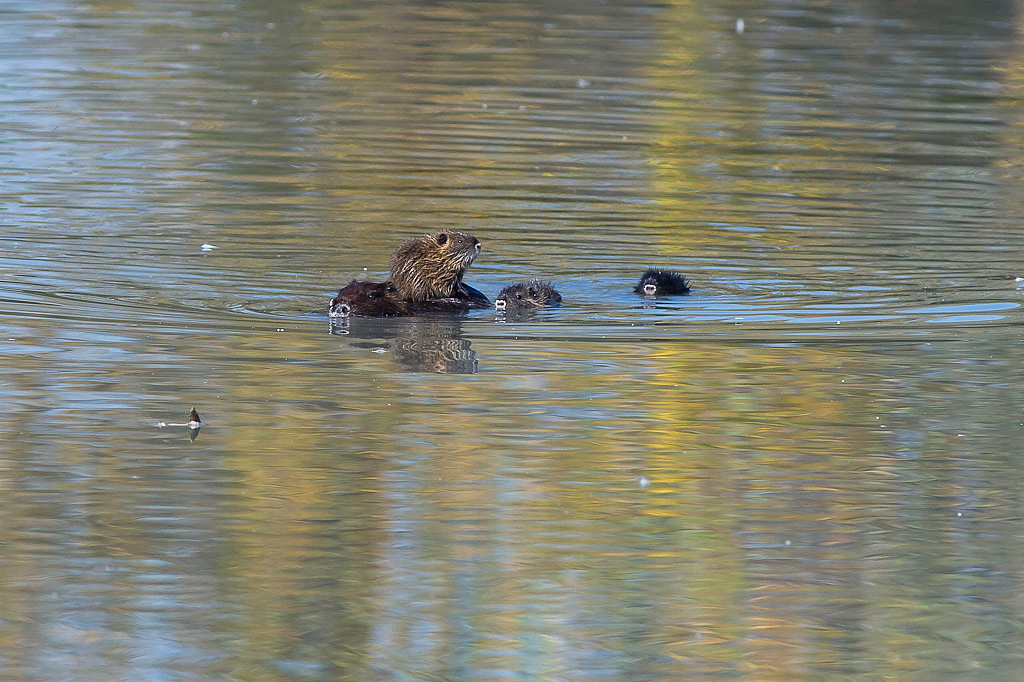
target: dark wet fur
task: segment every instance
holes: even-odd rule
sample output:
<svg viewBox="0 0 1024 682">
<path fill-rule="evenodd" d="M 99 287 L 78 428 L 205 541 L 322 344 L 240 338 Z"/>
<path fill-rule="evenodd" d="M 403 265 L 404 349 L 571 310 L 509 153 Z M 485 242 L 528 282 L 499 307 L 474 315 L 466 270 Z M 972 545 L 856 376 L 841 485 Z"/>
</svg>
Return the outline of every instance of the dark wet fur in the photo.
<svg viewBox="0 0 1024 682">
<path fill-rule="evenodd" d="M 411 314 L 461 314 L 473 309 L 484 309 L 492 307 L 489 299 L 479 291 L 461 281 L 452 296 L 405 303 Z"/>
<path fill-rule="evenodd" d="M 689 294 L 691 290 L 687 281 L 682 274 L 676 272 L 658 269 L 649 269 L 642 276 L 639 282 L 634 289 L 635 293 L 644 296 L 680 295 Z"/>
<path fill-rule="evenodd" d="M 454 297 L 461 300 L 465 301 L 469 308 L 477 309 L 480 308 L 491 308 L 491 302 L 483 293 L 471 286 L 461 281 L 456 290 Z"/>
<path fill-rule="evenodd" d="M 495 306 L 498 311 L 530 309 L 561 304 L 562 298 L 550 283 L 537 281 L 525 283 L 519 283 L 507 286 L 499 293 L 495 300 Z"/>
<path fill-rule="evenodd" d="M 490 308 L 491 304 L 486 296 L 471 286 L 460 282 L 452 296 L 435 298 L 419 301 L 405 301 L 400 299 L 397 288 L 390 280 L 382 283 L 352 280 L 331 300 L 328 313 L 330 317 L 347 317 L 351 316 L 378 317 L 408 316 L 426 314 L 461 314 L 473 309 L 483 309 Z"/>
<path fill-rule="evenodd" d="M 399 298 L 397 289 L 390 281 L 381 283 L 351 280 L 346 286 L 339 290 L 338 295 L 331 299 L 328 314 L 332 317 L 364 316 L 373 317 L 402 316 L 411 314 L 406 304 Z"/>
</svg>

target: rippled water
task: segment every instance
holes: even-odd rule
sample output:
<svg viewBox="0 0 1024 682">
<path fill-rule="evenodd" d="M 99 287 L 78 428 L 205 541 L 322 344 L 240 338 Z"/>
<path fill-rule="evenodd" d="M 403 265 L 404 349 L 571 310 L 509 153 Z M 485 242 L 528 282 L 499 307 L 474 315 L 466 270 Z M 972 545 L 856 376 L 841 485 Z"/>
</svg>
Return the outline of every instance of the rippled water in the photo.
<svg viewBox="0 0 1024 682">
<path fill-rule="evenodd" d="M 468 680 L 473 679 L 1016 680 L 1024 677 L 1020 469 L 1023 269 L 1024 68 L 1015 2 L 632 2 L 290 3 L 222 2 L 8 2 L 0 7 L 0 350 L 3 354 L 0 669 L 16 680 Z M 551 279 L 565 297 L 563 306 L 516 318 L 480 310 L 462 318 L 327 320 L 327 299 L 350 278 L 384 279 L 390 252 L 402 239 L 447 226 L 473 233 L 485 248 L 466 280 L 492 297 L 508 282 Z M 675 267 L 693 281 L 691 296 L 646 301 L 631 289 L 649 266 Z M 181 425 L 194 405 L 205 423 L 196 433 Z"/>
</svg>

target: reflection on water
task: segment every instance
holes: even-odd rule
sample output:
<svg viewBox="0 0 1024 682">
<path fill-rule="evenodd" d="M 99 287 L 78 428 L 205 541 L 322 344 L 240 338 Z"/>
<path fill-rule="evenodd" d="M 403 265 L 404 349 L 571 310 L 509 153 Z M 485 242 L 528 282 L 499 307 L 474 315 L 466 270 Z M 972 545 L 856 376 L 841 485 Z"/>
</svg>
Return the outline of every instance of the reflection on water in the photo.
<svg viewBox="0 0 1024 682">
<path fill-rule="evenodd" d="M 337 335 L 347 335 L 353 339 L 385 339 L 379 342 L 353 341 L 353 347 L 374 349 L 374 352 L 391 353 L 398 370 L 459 374 L 472 374 L 478 371 L 478 360 L 470 340 L 463 335 L 461 319 L 454 316 L 425 316 L 417 318 L 369 318 L 351 317 L 330 319 L 330 333 Z"/>
<path fill-rule="evenodd" d="M 43 1 L 2 6 L 0 305 L 3 580 L 0 667 L 18 680 L 766 679 L 1020 680 L 1024 675 L 1020 559 L 1021 303 L 1023 224 L 1020 18 L 1016 2 L 572 2 L 192 3 Z M 491 297 L 512 281 L 552 280 L 565 301 L 522 317 L 475 310 L 464 317 L 326 320 L 327 300 L 349 279 L 383 281 L 390 251 L 405 238 L 442 228 L 472 232 L 484 245 L 466 280 Z M 694 286 L 692 295 L 650 302 L 631 291 L 647 267 L 681 270 Z M 177 426 L 193 404 L 204 420 L 198 438 Z"/>
</svg>

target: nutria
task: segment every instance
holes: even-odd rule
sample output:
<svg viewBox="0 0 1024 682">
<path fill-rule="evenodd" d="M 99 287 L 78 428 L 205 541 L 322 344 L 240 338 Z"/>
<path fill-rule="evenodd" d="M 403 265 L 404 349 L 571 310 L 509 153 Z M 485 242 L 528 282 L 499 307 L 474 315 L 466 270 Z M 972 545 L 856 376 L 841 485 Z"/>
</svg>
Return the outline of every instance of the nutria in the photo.
<svg viewBox="0 0 1024 682">
<path fill-rule="evenodd" d="M 391 281 L 381 283 L 353 280 L 337 292 L 337 296 L 331 299 L 328 313 L 329 317 L 348 317 L 353 315 L 379 317 L 407 315 L 411 314 L 406 305 L 398 296 L 398 290 Z"/>
<path fill-rule="evenodd" d="M 352 280 L 330 301 L 328 316 L 346 318 L 352 316 L 381 317 L 408 316 L 426 314 L 461 314 L 473 309 L 490 308 L 490 302 L 481 292 L 461 282 L 453 296 L 419 301 L 400 301 L 397 288 L 390 280 L 382 283 Z"/>
<path fill-rule="evenodd" d="M 635 293 L 645 296 L 674 295 L 682 295 L 690 293 L 690 288 L 684 276 L 676 272 L 658 269 L 649 269 L 642 276 L 639 282 L 634 289 Z"/>
<path fill-rule="evenodd" d="M 497 311 L 528 309 L 560 304 L 563 299 L 550 283 L 535 281 L 527 283 L 519 283 L 507 286 L 499 293 L 495 300 L 495 307 Z"/>
<path fill-rule="evenodd" d="M 481 251 L 480 242 L 473 236 L 459 231 L 445 230 L 435 234 L 408 240 L 396 248 L 390 259 L 391 279 L 398 291 L 400 299 L 408 301 L 422 301 L 453 297 L 457 297 L 465 270 L 474 261 Z"/>
</svg>

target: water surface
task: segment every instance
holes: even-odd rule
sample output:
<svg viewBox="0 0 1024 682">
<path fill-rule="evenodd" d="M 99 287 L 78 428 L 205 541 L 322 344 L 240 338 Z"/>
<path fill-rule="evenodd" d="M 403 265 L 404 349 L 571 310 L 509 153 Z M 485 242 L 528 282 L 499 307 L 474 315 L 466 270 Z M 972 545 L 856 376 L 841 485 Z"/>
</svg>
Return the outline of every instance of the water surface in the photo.
<svg viewBox="0 0 1024 682">
<path fill-rule="evenodd" d="M 617 2 L 303 3 L 10 2 L 0 9 L 0 220 L 0 350 L 3 354 L 0 666 L 15 680 L 467 680 L 471 679 L 1016 680 L 1024 676 L 1021 582 L 1022 321 L 1022 146 L 1020 16 L 1014 3 Z M 461 318 L 327 320 L 327 299 L 350 278 L 385 279 L 389 252 L 403 239 L 445 227 L 474 233 L 485 247 L 466 280 L 491 296 L 513 280 L 553 280 L 564 305 L 516 319 L 481 310 Z M 648 266 L 677 268 L 693 281 L 693 295 L 644 301 L 630 290 Z M 181 425 L 194 405 L 205 423 L 196 435 Z"/>
</svg>

